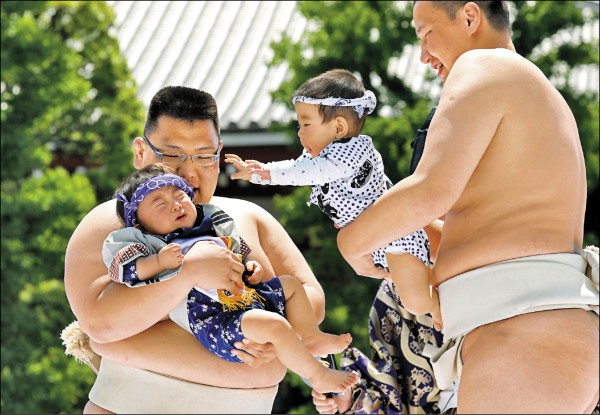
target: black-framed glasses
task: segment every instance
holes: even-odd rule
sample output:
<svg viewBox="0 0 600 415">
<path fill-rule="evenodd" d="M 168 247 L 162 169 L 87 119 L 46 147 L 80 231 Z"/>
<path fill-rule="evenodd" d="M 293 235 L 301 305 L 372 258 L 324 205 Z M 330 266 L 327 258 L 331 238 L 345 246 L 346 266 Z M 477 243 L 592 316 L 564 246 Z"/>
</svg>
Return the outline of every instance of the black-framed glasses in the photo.
<svg viewBox="0 0 600 415">
<path fill-rule="evenodd" d="M 165 163 L 173 165 L 182 165 L 188 157 L 189 157 L 194 165 L 203 166 L 208 166 L 212 165 L 219 160 L 220 154 L 218 148 L 214 154 L 196 154 L 191 156 L 179 153 L 164 153 L 160 151 L 150 142 L 146 136 L 142 137 L 160 160 Z"/>
</svg>

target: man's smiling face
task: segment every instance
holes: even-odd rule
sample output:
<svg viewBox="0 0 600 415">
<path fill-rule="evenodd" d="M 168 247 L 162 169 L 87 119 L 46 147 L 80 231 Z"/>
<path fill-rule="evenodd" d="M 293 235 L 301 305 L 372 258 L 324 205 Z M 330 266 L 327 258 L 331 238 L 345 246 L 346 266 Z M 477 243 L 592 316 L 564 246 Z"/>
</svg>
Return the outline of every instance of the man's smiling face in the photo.
<svg viewBox="0 0 600 415">
<path fill-rule="evenodd" d="M 445 81 L 453 65 L 460 55 L 469 49 L 470 32 L 467 28 L 468 24 L 464 11 L 464 7 L 459 8 L 454 20 L 450 19 L 445 10 L 429 1 L 416 1 L 413 10 L 413 18 L 416 34 L 421 43 L 421 62 L 432 67 L 440 78 Z"/>
</svg>

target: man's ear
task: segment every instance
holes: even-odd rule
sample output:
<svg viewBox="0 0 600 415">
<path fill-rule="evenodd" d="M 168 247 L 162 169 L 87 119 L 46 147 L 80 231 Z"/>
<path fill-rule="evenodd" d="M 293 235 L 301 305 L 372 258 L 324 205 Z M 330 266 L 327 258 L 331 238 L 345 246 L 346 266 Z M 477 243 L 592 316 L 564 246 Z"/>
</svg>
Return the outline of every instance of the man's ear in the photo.
<svg viewBox="0 0 600 415">
<path fill-rule="evenodd" d="M 143 156 L 145 151 L 148 150 L 145 143 L 143 138 L 137 136 L 133 141 L 133 150 L 134 154 L 133 163 L 134 167 L 139 170 L 144 167 L 143 162 Z"/>
<path fill-rule="evenodd" d="M 482 11 L 476 3 L 472 2 L 467 2 L 463 8 L 461 17 L 464 21 L 470 34 L 474 34 L 478 29 L 481 23 L 482 15 Z"/>
<path fill-rule="evenodd" d="M 348 121 L 342 116 L 337 116 L 335 119 L 336 134 L 335 135 L 336 139 L 343 138 L 347 136 L 349 129 Z"/>
</svg>

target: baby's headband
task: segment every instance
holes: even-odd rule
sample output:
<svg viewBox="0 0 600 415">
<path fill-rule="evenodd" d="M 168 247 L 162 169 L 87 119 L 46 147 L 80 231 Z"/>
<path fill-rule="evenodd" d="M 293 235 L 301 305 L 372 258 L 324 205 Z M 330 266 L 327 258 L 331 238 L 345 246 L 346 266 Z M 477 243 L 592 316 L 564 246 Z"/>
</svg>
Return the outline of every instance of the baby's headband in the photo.
<svg viewBox="0 0 600 415">
<path fill-rule="evenodd" d="M 147 195 L 156 190 L 168 186 L 174 186 L 179 188 L 188 194 L 188 195 L 193 201 L 194 195 L 193 191 L 186 180 L 179 176 L 172 174 L 166 174 L 153 177 L 140 184 L 134 192 L 129 202 L 123 194 L 115 194 L 116 199 L 124 203 L 124 207 L 125 227 L 132 227 L 137 223 L 135 213 L 137 210 L 139 205 Z"/>
<path fill-rule="evenodd" d="M 351 99 L 330 97 L 322 99 L 300 96 L 296 96 L 292 97 L 292 103 L 295 104 L 299 102 L 316 105 L 318 104 L 328 106 L 332 106 L 336 107 L 343 106 L 351 106 L 358 114 L 359 118 L 362 118 L 365 109 L 367 109 L 367 113 L 371 114 L 375 108 L 377 103 L 376 98 L 373 92 L 367 89 L 362 97 Z"/>
</svg>

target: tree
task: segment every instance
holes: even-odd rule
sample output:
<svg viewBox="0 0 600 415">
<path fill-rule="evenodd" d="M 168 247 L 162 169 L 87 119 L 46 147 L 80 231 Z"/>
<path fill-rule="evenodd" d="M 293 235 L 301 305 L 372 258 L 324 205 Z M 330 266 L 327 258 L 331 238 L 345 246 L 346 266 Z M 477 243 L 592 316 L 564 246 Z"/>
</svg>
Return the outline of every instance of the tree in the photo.
<svg viewBox="0 0 600 415">
<path fill-rule="evenodd" d="M 74 413 L 82 409 L 94 378 L 93 372 L 65 355 L 59 336 L 62 329 L 74 319 L 65 295 L 63 282 L 64 256 L 68 240 L 80 220 L 98 201 L 109 197 L 121 178 L 132 170 L 130 140 L 142 128 L 143 108 L 135 94 L 135 83 L 120 52 L 117 41 L 110 33 L 114 20 L 113 10 L 103 2 L 29 2 L 7 1 L 1 3 L 2 47 L 1 113 L 2 233 L 1 283 L 2 329 L 2 390 L 1 411 L 9 413 Z"/>
<path fill-rule="evenodd" d="M 274 56 L 271 64 L 288 63 L 290 74 L 289 80 L 273 93 L 274 98 L 291 106 L 290 97 L 295 89 L 306 80 L 332 68 L 346 68 L 361 78 L 367 89 L 373 90 L 378 99 L 378 108 L 387 107 L 391 116 L 376 112 L 367 120 L 364 131 L 373 138 L 376 146 L 383 155 L 387 174 L 394 183 L 408 175 L 412 150 L 409 144 L 437 97 L 421 96 L 407 86 L 399 75 L 389 71 L 391 58 L 400 58 L 405 45 L 417 43 L 411 23 L 412 15 L 411 2 L 363 1 L 306 1 L 298 3 L 298 9 L 309 22 L 309 28 L 296 43 L 286 36 L 272 45 Z M 562 30 L 572 29 L 597 16 L 586 16 L 574 2 L 511 2 L 514 13 L 513 33 L 516 48 L 523 55 L 538 64 L 546 74 L 557 81 L 556 85 L 571 106 L 578 123 L 587 163 L 589 194 L 596 192 L 598 187 L 598 95 L 593 93 L 576 91 L 566 82 L 562 82 L 578 65 L 598 64 L 598 43 L 563 43 L 546 50 L 539 46 L 545 39 Z M 378 285 L 377 281 L 356 276 L 337 251 L 336 232 L 330 220 L 315 207 L 307 208 L 305 203 L 310 192 L 309 188 L 298 188 L 291 195 L 275 197 L 275 206 L 280 214 L 280 221 L 301 249 L 323 286 L 327 300 L 325 329 L 335 332 L 353 332 L 353 344 L 364 351 L 368 350 L 367 321 L 370 304 Z M 281 389 L 285 394 L 291 388 L 305 396 L 304 404 L 294 409 L 294 413 L 314 412 L 308 389 L 294 374 L 287 374 L 286 383 Z M 598 226 L 586 227 L 588 242 L 598 243 Z M 295 137 L 294 123 L 276 128 L 289 131 L 290 137 Z M 440 82 L 429 78 L 427 82 Z"/>
</svg>

